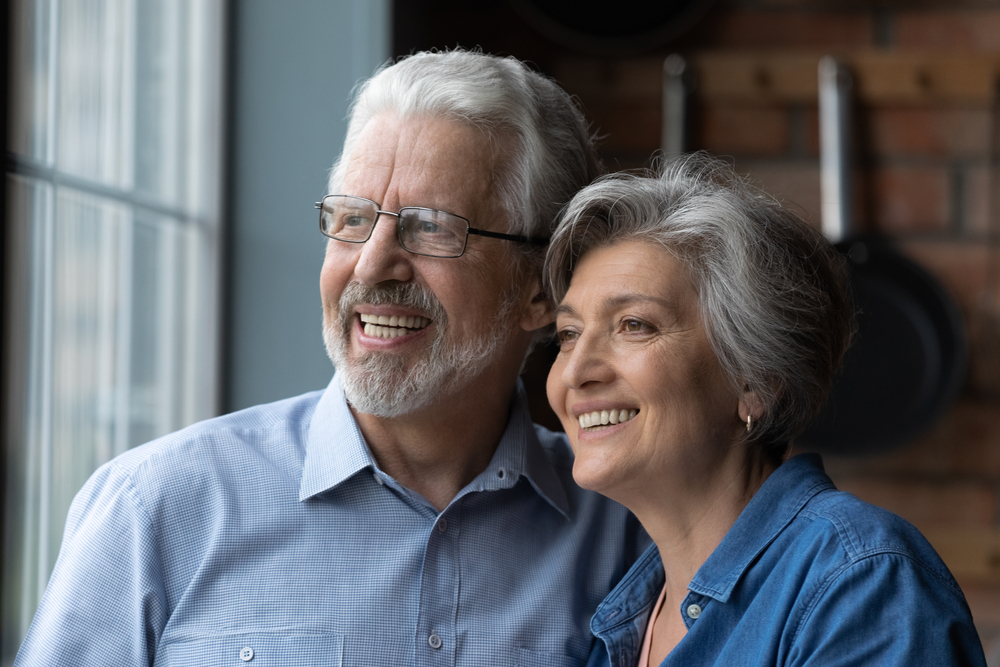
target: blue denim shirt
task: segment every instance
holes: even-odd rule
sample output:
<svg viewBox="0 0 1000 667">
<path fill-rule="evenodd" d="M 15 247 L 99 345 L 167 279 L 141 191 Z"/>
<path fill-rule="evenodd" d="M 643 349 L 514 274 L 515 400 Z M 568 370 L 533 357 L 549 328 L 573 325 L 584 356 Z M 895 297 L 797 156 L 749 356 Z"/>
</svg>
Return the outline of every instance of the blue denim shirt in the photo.
<svg viewBox="0 0 1000 667">
<path fill-rule="evenodd" d="M 916 666 L 985 665 L 984 653 L 962 592 L 935 552 L 914 527 L 895 515 L 836 490 L 817 455 L 800 455 L 781 465 L 765 482 L 689 585 L 689 593 L 678 610 L 665 609 L 660 613 L 679 613 L 689 630 L 661 665 L 691 667 L 708 666 Z M 637 662 L 650 611 L 664 583 L 662 561 L 654 544 L 599 607 L 591 623 L 592 632 L 600 639 L 589 664 L 633 667 Z"/>
<path fill-rule="evenodd" d="M 513 399 L 508 425 L 488 466 L 442 512 L 380 470 L 351 415 L 336 378 L 326 390 L 210 420 L 123 454 L 96 472 L 74 501 L 55 571 L 16 662 L 17 667 L 69 665 L 120 666 L 311 665 L 558 666 L 584 664 L 594 641 L 587 626 L 595 608 L 647 545 L 638 523 L 624 508 L 576 485 L 571 477 L 572 456 L 564 437 L 532 425 L 522 390 Z"/>
</svg>

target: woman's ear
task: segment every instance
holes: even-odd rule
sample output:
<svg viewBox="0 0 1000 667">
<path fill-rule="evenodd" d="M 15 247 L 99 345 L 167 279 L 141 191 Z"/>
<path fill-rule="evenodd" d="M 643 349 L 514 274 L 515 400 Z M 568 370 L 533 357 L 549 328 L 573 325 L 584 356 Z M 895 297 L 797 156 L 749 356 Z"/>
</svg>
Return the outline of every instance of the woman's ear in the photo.
<svg viewBox="0 0 1000 667">
<path fill-rule="evenodd" d="M 743 389 L 740 393 L 738 405 L 738 415 L 741 421 L 746 423 L 749 416 L 751 423 L 759 421 L 764 411 L 764 406 L 757 393 L 749 384 L 744 384 Z"/>
<path fill-rule="evenodd" d="M 548 296 L 543 290 L 540 277 L 535 277 L 529 281 L 524 293 L 520 325 L 525 330 L 531 332 L 546 326 L 554 321 L 554 306 Z"/>
</svg>

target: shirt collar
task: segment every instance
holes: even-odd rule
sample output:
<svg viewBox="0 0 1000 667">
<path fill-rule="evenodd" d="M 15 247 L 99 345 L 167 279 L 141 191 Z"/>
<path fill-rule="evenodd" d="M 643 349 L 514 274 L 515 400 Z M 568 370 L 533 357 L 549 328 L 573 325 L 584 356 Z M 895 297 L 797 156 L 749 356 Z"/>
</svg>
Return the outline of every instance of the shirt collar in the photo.
<svg viewBox="0 0 1000 667">
<path fill-rule="evenodd" d="M 335 487 L 364 469 L 377 469 L 376 464 L 352 415 L 345 399 L 336 373 L 321 396 L 314 412 L 309 428 L 301 481 L 299 499 L 304 500 Z"/>
<path fill-rule="evenodd" d="M 752 498 L 719 545 L 697 572 L 689 587 L 691 591 L 726 602 L 740 579 L 759 555 L 795 517 L 812 497 L 824 490 L 835 488 L 829 477 L 825 474 L 820 456 L 816 454 L 801 454 L 780 465 L 768 478 Z"/>
<path fill-rule="evenodd" d="M 309 429 L 299 495 L 301 501 L 336 487 L 362 470 L 379 470 L 348 406 L 336 373 L 316 406 Z M 488 467 L 461 492 L 458 497 L 470 492 L 497 490 L 513 487 L 522 475 L 526 477 L 533 489 L 565 517 L 569 519 L 569 501 L 561 480 L 546 456 L 539 441 L 528 410 L 527 399 L 522 382 L 518 379 L 507 426 Z"/>
</svg>

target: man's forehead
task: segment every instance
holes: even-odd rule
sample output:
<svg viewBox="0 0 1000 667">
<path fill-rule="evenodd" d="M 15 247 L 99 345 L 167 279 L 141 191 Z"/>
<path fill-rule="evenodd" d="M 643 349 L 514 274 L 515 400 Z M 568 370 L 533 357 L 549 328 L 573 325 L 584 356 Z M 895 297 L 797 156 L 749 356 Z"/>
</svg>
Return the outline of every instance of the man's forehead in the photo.
<svg viewBox="0 0 1000 667">
<path fill-rule="evenodd" d="M 376 198 L 381 190 L 387 195 L 400 197 L 403 205 L 431 205 L 410 201 L 415 198 L 461 199 L 492 194 L 493 168 L 493 151 L 489 139 L 477 128 L 469 124 L 437 117 L 425 117 L 401 119 L 392 114 L 382 114 L 373 118 L 362 131 L 345 164 L 344 188 L 346 193 Z M 371 194 L 355 191 L 360 188 Z"/>
</svg>

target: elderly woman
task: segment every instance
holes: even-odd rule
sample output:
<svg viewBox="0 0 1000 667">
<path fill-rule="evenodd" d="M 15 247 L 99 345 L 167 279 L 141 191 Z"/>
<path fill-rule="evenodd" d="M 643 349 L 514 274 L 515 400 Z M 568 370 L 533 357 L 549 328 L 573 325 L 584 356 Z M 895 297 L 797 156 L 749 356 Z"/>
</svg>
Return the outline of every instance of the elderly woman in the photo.
<svg viewBox="0 0 1000 667">
<path fill-rule="evenodd" d="M 835 489 L 816 454 L 786 459 L 790 443 L 822 405 L 854 328 L 844 261 L 819 234 L 771 198 L 740 181 L 725 165 L 701 156 L 668 163 L 658 176 L 613 175 L 584 188 L 567 206 L 551 243 L 546 270 L 549 292 L 558 302 L 556 325 L 560 351 L 548 379 L 548 398 L 567 431 L 576 456 L 572 474 L 580 484 L 617 500 L 634 512 L 655 542 L 598 609 L 590 623 L 597 640 L 590 664 L 632 665 L 984 665 L 983 652 L 963 594 L 941 560 L 920 534 L 902 519 Z"/>
</svg>

